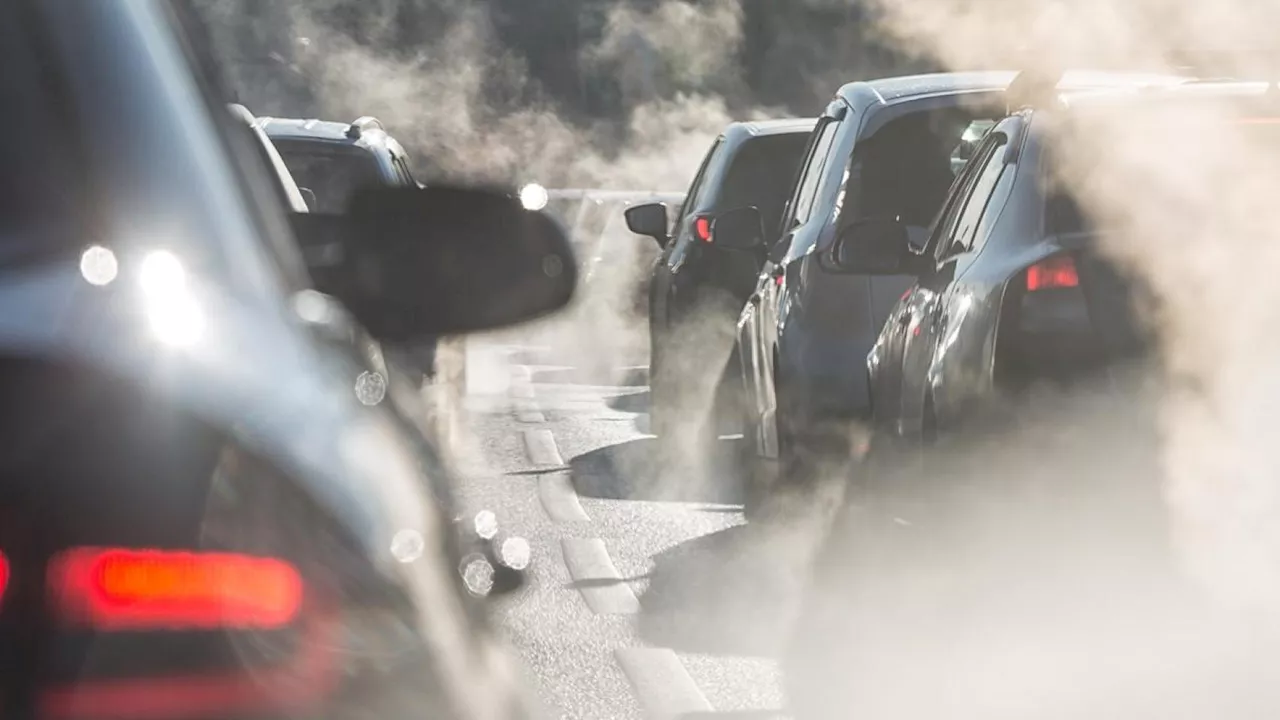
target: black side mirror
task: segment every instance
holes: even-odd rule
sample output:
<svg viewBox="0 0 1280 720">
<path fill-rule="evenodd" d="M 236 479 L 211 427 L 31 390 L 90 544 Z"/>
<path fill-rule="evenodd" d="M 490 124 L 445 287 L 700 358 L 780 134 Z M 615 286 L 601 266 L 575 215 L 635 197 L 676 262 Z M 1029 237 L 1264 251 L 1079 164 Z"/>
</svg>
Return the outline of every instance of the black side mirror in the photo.
<svg viewBox="0 0 1280 720">
<path fill-rule="evenodd" d="M 837 273 L 876 275 L 891 275 L 910 274 L 914 272 L 916 255 L 910 251 L 909 236 L 906 227 L 895 219 L 885 218 L 867 218 L 855 222 L 841 229 L 830 249 L 820 256 L 820 265 L 827 271 Z"/>
<path fill-rule="evenodd" d="M 667 206 L 663 203 L 647 203 L 627 208 L 624 212 L 624 217 L 627 225 L 631 232 L 639 235 L 652 237 L 660 246 L 665 247 L 668 240 L 668 223 Z"/>
<path fill-rule="evenodd" d="M 526 210 L 513 192 L 433 186 L 426 188 L 372 186 L 357 192 L 346 215 L 294 213 L 294 229 L 308 259 L 318 289 L 341 300 L 374 336 L 387 343 L 408 342 L 429 337 L 498 328 L 538 317 L 568 305 L 576 285 L 577 267 L 566 235 L 555 221 L 540 212 Z"/>
<path fill-rule="evenodd" d="M 711 227 L 711 243 L 716 246 L 733 250 L 754 250 L 762 248 L 765 242 L 765 231 L 762 217 L 757 207 L 743 207 L 723 212 L 714 218 Z"/>
</svg>

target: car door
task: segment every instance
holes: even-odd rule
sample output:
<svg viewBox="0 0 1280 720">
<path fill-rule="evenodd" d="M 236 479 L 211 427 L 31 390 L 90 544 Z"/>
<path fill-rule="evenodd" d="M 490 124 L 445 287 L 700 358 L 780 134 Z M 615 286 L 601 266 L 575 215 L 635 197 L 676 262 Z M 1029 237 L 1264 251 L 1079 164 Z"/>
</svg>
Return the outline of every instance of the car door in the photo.
<svg viewBox="0 0 1280 720">
<path fill-rule="evenodd" d="M 846 106 L 837 101 L 817 123 L 791 199 L 783 216 L 780 236 L 770 251 L 757 282 L 756 290 L 748 300 L 748 309 L 753 315 L 750 344 L 755 375 L 750 401 L 754 401 L 757 416 L 763 419 L 772 415 L 776 410 L 777 403 L 774 380 L 774 360 L 778 334 L 778 322 L 784 311 L 782 305 L 787 297 L 785 285 L 789 271 L 803 255 L 795 239 L 809 224 L 824 173 L 830 161 Z M 776 439 L 765 433 L 762 450 L 771 458 L 776 452 Z"/>
<path fill-rule="evenodd" d="M 670 322 L 676 276 L 691 251 L 690 247 L 694 234 L 695 212 L 706 194 L 712 169 L 725 147 L 725 136 L 720 136 L 714 142 L 704 158 L 673 221 L 670 236 L 655 265 L 651 283 L 651 323 L 657 327 L 666 328 Z"/>
<path fill-rule="evenodd" d="M 902 406 L 903 356 L 909 326 L 913 317 L 912 309 L 918 302 L 917 295 L 926 291 L 924 287 L 927 278 L 921 277 L 903 293 L 891 311 L 868 358 L 868 367 L 871 383 L 873 420 L 877 428 L 895 437 L 901 434 L 900 423 Z M 971 188 L 980 163 L 968 163 L 957 177 L 921 251 L 927 257 L 933 257 L 932 252 L 942 238 L 951 234 Z M 977 156 L 984 148 L 980 145 L 973 153 Z"/>
<path fill-rule="evenodd" d="M 1008 147 L 1009 135 L 1002 126 L 989 134 L 977 151 L 969 169 L 964 201 L 956 209 L 953 219 L 932 240 L 933 269 L 922 275 L 897 317 L 890 319 L 902 328 L 901 400 L 896 431 L 899 436 L 910 438 L 926 436 L 933 430 L 930 410 L 932 378 L 931 373 L 937 353 L 946 349 L 938 347 L 952 317 L 947 304 L 956 297 L 956 285 L 975 256 L 973 252 L 978 234 L 985 231 L 983 219 L 999 189 L 1007 192 L 1008 183 L 1000 183 L 1006 175 L 1005 151 Z"/>
</svg>

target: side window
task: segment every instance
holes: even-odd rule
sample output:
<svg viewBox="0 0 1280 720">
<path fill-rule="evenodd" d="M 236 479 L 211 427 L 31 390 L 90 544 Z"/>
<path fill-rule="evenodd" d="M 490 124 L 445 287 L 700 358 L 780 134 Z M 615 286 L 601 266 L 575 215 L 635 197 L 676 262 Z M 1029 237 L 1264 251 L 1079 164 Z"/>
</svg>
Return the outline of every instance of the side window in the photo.
<svg viewBox="0 0 1280 720">
<path fill-rule="evenodd" d="M 976 176 L 970 196 L 960 213 L 955 232 L 948 244 L 950 248 L 949 252 L 964 252 L 972 249 L 975 236 L 998 183 L 1008 167 L 1004 162 L 1005 153 L 1003 151 L 1009 139 L 1002 132 L 992 136 L 992 142 L 986 156 L 981 170 Z"/>
<path fill-rule="evenodd" d="M 791 226 L 807 221 L 811 215 L 816 195 L 840 121 L 828 119 L 816 131 L 817 135 L 811 146 L 809 154 L 797 180 L 797 188 L 790 205 L 791 211 L 788 220 Z"/>
<path fill-rule="evenodd" d="M 704 157 L 695 177 L 689 188 L 675 221 L 678 225 L 685 218 L 692 208 L 696 207 L 699 196 L 704 190 L 706 174 L 712 160 L 720 150 L 724 142 L 724 137 L 718 137 L 711 148 Z"/>
<path fill-rule="evenodd" d="M 975 163 L 965 201 L 957 210 L 954 224 L 938 247 L 940 257 L 968 251 L 972 248 L 974 238 L 985 211 L 997 185 L 1006 168 L 1003 151 L 1007 143 L 1007 136 L 1002 133 L 991 134 Z"/>
<path fill-rule="evenodd" d="M 926 248 L 931 248 L 934 254 L 940 257 L 949 245 L 943 241 L 951 237 L 974 184 L 976 177 L 985 166 L 985 159 L 988 155 L 993 141 L 988 137 L 973 153 L 974 159 L 968 163 L 954 181 L 941 210 L 932 227 Z"/>
</svg>

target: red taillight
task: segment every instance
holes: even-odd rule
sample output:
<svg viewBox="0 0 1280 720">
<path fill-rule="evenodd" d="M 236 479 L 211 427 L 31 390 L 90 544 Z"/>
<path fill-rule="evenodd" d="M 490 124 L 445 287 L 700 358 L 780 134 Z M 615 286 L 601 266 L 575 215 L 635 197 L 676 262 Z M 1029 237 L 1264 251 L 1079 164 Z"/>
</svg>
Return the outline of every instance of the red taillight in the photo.
<svg viewBox="0 0 1280 720">
<path fill-rule="evenodd" d="M 1074 261 L 1067 255 L 1050 258 L 1028 268 L 1026 275 L 1026 288 L 1028 292 L 1052 289 L 1078 287 L 1079 280 Z"/>
<path fill-rule="evenodd" d="M 706 242 L 711 242 L 711 220 L 707 217 L 699 217 L 695 219 L 694 226 L 695 233 L 699 240 Z"/>
<path fill-rule="evenodd" d="M 226 553 L 206 553 L 84 548 L 65 553 L 50 566 L 49 580 L 53 598 L 64 620 L 107 630 L 162 628 L 208 629 L 222 627 L 266 629 L 282 627 L 295 619 L 302 603 L 303 583 L 295 567 L 281 560 Z"/>
<path fill-rule="evenodd" d="M 0 601 L 3 601 L 6 592 L 10 574 L 10 568 L 8 558 L 4 553 L 0 552 Z"/>
</svg>

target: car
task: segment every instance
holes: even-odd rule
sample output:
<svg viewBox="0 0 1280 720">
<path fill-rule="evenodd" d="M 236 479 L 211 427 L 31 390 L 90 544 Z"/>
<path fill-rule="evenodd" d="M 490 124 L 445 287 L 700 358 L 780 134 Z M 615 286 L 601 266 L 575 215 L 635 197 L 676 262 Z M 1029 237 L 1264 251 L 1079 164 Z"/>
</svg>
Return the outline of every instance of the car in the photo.
<svg viewBox="0 0 1280 720">
<path fill-rule="evenodd" d="M 393 187 L 412 187 L 420 185 L 412 173 L 409 154 L 376 117 L 363 116 L 350 123 L 312 119 L 286 118 L 264 116 L 257 119 L 257 124 L 277 149 L 289 171 L 311 201 L 314 210 L 323 213 L 342 213 L 355 192 L 366 185 L 377 184 Z M 389 348 L 389 354 L 394 361 L 415 373 L 420 381 L 434 377 L 438 339 L 425 338 L 406 348 Z"/>
<path fill-rule="evenodd" d="M 481 598 L 511 577 L 456 533 L 452 507 L 436 498 L 443 458 L 426 451 L 353 340 L 366 333 L 382 342 L 505 325 L 563 307 L 571 298 L 576 266 L 564 235 L 550 218 L 525 210 L 506 188 L 374 188 L 361 193 L 345 214 L 292 213 L 252 137 L 229 111 L 195 11 L 179 0 L 98 3 L 16 0 L 0 5 L 0 90 L 12 132 L 1 137 L 5 193 L 0 198 L 0 360 L 6 442 L 0 458 L 0 649 L 5 716 L 46 718 L 381 717 L 520 718 L 534 710 Z M 313 273 L 298 247 L 336 245 L 335 264 Z M 453 254 L 450 274 L 430 272 L 441 251 Z M 477 525 L 473 535 L 492 535 L 487 515 Z"/>
<path fill-rule="evenodd" d="M 755 207 L 765 226 L 777 226 L 807 140 L 816 120 L 809 118 L 732 123 L 712 142 L 669 229 L 668 209 L 664 203 L 638 204 L 624 212 L 630 231 L 654 239 L 661 249 L 649 286 L 651 431 L 660 436 L 671 434 L 682 417 L 699 426 L 704 420 L 715 428 L 722 382 L 736 396 L 741 380 L 732 348 L 734 323 L 760 269 L 764 252 L 744 253 L 722 248 L 713 230 L 717 214 L 744 207 Z"/>
<path fill-rule="evenodd" d="M 906 253 L 898 225 L 883 219 L 847 229 L 825 259 L 834 272 L 884 272 L 881 261 L 901 262 L 892 272 L 906 271 L 914 281 L 894 307 L 866 361 L 872 394 L 874 440 L 888 447 L 914 447 L 1001 416 L 987 413 L 1036 386 L 1067 388 L 1105 378 L 1113 368 L 1144 357 L 1152 347 L 1151 329 L 1139 320 L 1138 309 L 1154 301 L 1149 289 L 1099 252 L 1095 238 L 1110 230 L 1084 211 L 1073 188 L 1045 181 L 1060 175 L 1061 158 L 1053 155 L 1046 128 L 1057 117 L 1071 118 L 1087 113 L 1124 113 L 1139 105 L 1154 112 L 1196 111 L 1206 107 L 1224 113 L 1223 136 L 1269 133 L 1277 122 L 1257 83 L 1196 82 L 1144 93 L 1136 99 L 1124 94 L 1063 92 L 1054 101 L 1028 106 L 999 122 L 977 148 L 975 158 L 954 187 L 921 252 Z M 1240 160 L 1261 168 L 1265 158 Z"/>
<path fill-rule="evenodd" d="M 1178 510 L 1170 505 L 1166 448 L 1176 407 L 1196 392 L 1166 363 L 1160 331 L 1181 323 L 1167 314 L 1147 272 L 1134 272 L 1134 257 L 1163 274 L 1176 265 L 1160 265 L 1169 226 L 1188 227 L 1177 252 L 1249 214 L 1256 222 L 1257 205 L 1220 204 L 1220 198 L 1247 198 L 1260 177 L 1274 183 L 1280 114 L 1271 82 L 1192 81 L 1136 92 L 1066 90 L 1047 77 L 986 135 L 951 190 L 923 248 L 911 246 L 900 222 L 876 217 L 843 230 L 822 262 L 834 271 L 913 277 L 868 356 L 874 424 L 867 466 L 850 479 L 850 499 L 819 551 L 784 668 L 798 718 L 844 717 L 862 702 L 929 715 L 1001 716 L 1010 695 L 974 693 L 961 668 L 1015 668 L 1032 694 L 1019 698 L 1020 707 L 1054 707 L 1071 717 L 1102 703 L 1125 707 L 1127 714 L 1158 718 L 1205 701 L 1208 707 L 1274 705 L 1239 688 L 1269 685 L 1237 682 L 1246 668 L 1217 657 L 1192 670 L 1205 645 L 1204 616 L 1182 614 L 1186 598 L 1186 558 L 1175 549 Z M 1107 657 L 1117 658 L 1153 641 L 1144 632 L 1167 638 L 1194 627 L 1192 647 L 1171 643 L 1135 661 L 1162 691 L 1146 696 L 1114 678 L 1125 671 L 1097 660 L 1096 648 L 1110 641 Z M 1202 139 L 1198 152 L 1179 157 L 1169 177 L 1162 141 L 1191 134 Z M 918 693 L 944 676 L 955 693 L 932 698 Z M 917 661 L 944 648 L 949 660 L 937 666 Z M 1180 216 L 1167 195 L 1187 198 L 1192 210 Z M 1073 162 L 1088 138 L 1088 168 Z M 885 694 L 904 690 L 917 700 L 892 700 Z M 1229 174 L 1212 173 L 1230 152 Z M 877 672 L 875 689 L 857 680 Z M 1187 289 L 1164 281 L 1164 295 Z M 910 637 L 925 617 L 930 631 Z M 1176 678 L 1198 678 L 1185 689 Z M 1193 401 L 1182 412 L 1202 413 Z M 1217 348 L 1204 359 L 1219 363 Z"/>
<path fill-rule="evenodd" d="M 929 74 L 850 83 L 840 89 L 818 121 L 808 145 L 799 177 L 780 227 L 781 236 L 773 246 L 737 324 L 736 346 L 745 386 L 744 432 L 750 449 L 746 494 L 748 511 L 753 513 L 781 490 L 805 489 L 810 464 L 855 457 L 865 447 L 865 431 L 859 427 L 869 419 L 872 405 L 864 361 L 891 309 L 911 284 L 910 276 L 889 274 L 836 274 L 823 271 L 819 260 L 841 228 L 862 218 L 894 218 L 905 227 L 913 242 L 920 244 L 976 139 L 1005 115 L 1005 92 L 1018 73 L 1002 71 Z M 1063 82 L 1076 87 L 1141 86 L 1181 82 L 1183 78 L 1162 75 L 1073 73 Z M 762 243 L 747 233 L 745 250 L 755 251 Z"/>
</svg>

